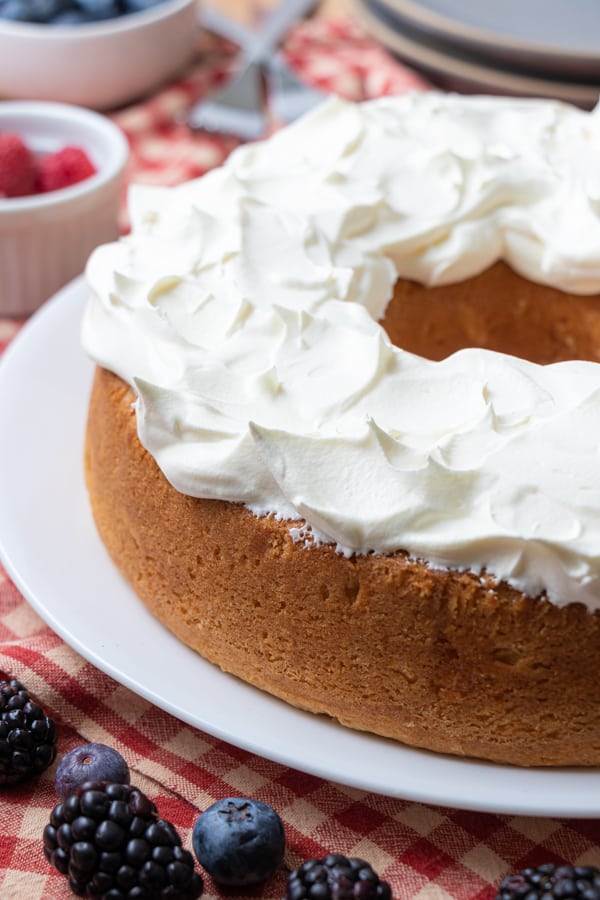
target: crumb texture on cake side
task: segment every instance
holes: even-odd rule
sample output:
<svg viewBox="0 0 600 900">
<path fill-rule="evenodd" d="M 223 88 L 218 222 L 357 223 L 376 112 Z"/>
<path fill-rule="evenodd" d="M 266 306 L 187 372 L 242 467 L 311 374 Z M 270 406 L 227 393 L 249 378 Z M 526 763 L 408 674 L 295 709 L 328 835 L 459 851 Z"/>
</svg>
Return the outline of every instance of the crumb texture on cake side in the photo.
<svg viewBox="0 0 600 900">
<path fill-rule="evenodd" d="M 576 603 L 560 608 L 546 600 L 526 597 L 508 586 L 473 574 L 433 569 L 404 555 L 346 558 L 329 545 L 308 548 L 292 540 L 287 523 L 255 516 L 241 505 L 189 497 L 173 489 L 137 438 L 132 392 L 116 375 L 98 368 L 92 394 L 86 446 L 86 474 L 95 521 L 111 557 L 151 612 L 184 642 L 224 670 L 299 707 L 335 717 L 345 724 L 427 749 L 521 765 L 598 765 L 600 761 L 600 709 L 597 702 L 597 660 L 600 653 L 600 617 Z"/>
</svg>

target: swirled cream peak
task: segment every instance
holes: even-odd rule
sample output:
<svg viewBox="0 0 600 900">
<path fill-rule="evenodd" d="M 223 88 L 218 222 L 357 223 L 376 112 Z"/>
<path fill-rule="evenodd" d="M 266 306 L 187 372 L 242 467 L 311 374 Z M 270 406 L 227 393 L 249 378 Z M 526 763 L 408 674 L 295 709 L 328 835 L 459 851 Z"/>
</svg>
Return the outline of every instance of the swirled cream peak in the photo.
<svg viewBox="0 0 600 900">
<path fill-rule="evenodd" d="M 391 552 L 401 548 L 436 565 L 488 571 L 533 595 L 545 590 L 555 603 L 578 601 L 600 608 L 600 366 L 575 362 L 543 367 L 500 354 L 470 348 L 436 364 L 392 346 L 379 323 L 398 275 L 431 284 L 468 278 L 501 258 L 532 279 L 579 293 L 600 292 L 600 113 L 587 114 L 557 103 L 421 93 L 356 105 L 333 100 L 269 140 L 238 149 L 223 167 L 177 188 L 132 188 L 130 199 L 132 234 L 93 253 L 86 271 L 92 295 L 84 317 L 83 342 L 91 357 L 126 380 L 135 389 L 139 437 L 174 486 L 187 494 L 243 503 L 256 513 L 290 520 L 293 533 L 333 543 L 344 553 Z"/>
</svg>

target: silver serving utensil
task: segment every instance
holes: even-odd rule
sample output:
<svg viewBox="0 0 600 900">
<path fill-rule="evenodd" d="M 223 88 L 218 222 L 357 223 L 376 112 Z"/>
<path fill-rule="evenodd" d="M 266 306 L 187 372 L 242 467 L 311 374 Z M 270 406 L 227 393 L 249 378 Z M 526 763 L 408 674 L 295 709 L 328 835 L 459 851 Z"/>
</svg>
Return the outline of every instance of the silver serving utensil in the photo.
<svg viewBox="0 0 600 900">
<path fill-rule="evenodd" d="M 286 122 L 291 120 L 291 110 L 301 108 L 299 97 L 305 89 L 308 96 L 303 110 L 323 99 L 324 95 L 297 79 L 282 60 L 275 60 L 273 54 L 282 39 L 293 24 L 308 14 L 315 7 L 317 0 L 282 0 L 267 18 L 262 29 L 255 34 L 233 24 L 227 28 L 219 27 L 215 16 L 203 17 L 204 24 L 209 27 L 213 18 L 213 29 L 241 45 L 241 65 L 238 72 L 225 86 L 201 101 L 190 110 L 187 121 L 191 128 L 235 135 L 246 140 L 258 139 L 267 129 L 267 120 L 263 87 L 263 66 L 273 66 L 276 70 L 270 82 L 274 90 L 273 100 L 277 117 Z M 294 101 L 287 104 L 283 96 L 285 91 Z"/>
<path fill-rule="evenodd" d="M 266 70 L 269 95 L 271 109 L 276 120 L 286 124 L 294 121 L 323 101 L 328 96 L 325 92 L 308 84 L 300 79 L 285 61 L 281 54 L 277 54 L 267 65 Z"/>
</svg>

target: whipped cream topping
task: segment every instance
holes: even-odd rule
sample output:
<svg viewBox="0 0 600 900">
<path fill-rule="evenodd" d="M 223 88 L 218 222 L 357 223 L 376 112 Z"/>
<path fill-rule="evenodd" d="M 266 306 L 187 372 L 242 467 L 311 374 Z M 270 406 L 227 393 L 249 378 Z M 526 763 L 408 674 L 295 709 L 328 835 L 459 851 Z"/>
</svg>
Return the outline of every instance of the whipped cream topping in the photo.
<svg viewBox="0 0 600 900">
<path fill-rule="evenodd" d="M 490 351 L 468 348 L 434 364 L 392 345 L 379 324 L 398 276 L 436 285 L 470 278 L 501 258 L 526 277 L 576 293 L 600 293 L 600 110 L 589 114 L 554 102 L 440 95 L 429 91 L 355 105 L 334 99 L 266 141 L 237 149 L 222 168 L 176 188 L 132 187 L 130 194 L 131 235 L 95 251 L 86 267 L 91 296 L 83 319 L 83 345 L 94 360 L 125 379 L 135 389 L 139 438 L 175 488 L 189 495 L 243 503 L 256 514 L 288 520 L 295 539 L 332 543 L 345 554 L 403 550 L 436 566 L 485 571 L 534 596 L 544 590 L 557 605 L 577 601 L 600 608 L 600 365 L 575 361 L 542 366 Z"/>
</svg>

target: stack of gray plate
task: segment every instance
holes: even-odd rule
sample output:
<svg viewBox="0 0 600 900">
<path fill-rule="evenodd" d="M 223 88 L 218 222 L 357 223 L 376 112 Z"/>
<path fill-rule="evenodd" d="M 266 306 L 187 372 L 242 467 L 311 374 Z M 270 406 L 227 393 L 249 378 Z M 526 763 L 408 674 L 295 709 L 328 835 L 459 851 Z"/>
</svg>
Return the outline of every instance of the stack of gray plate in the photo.
<svg viewBox="0 0 600 900">
<path fill-rule="evenodd" d="M 439 87 L 457 91 L 557 98 L 587 108 L 594 107 L 600 95 L 600 0 L 462 0 L 352 0 L 355 10 L 366 29 L 402 60 L 424 73 Z"/>
</svg>

